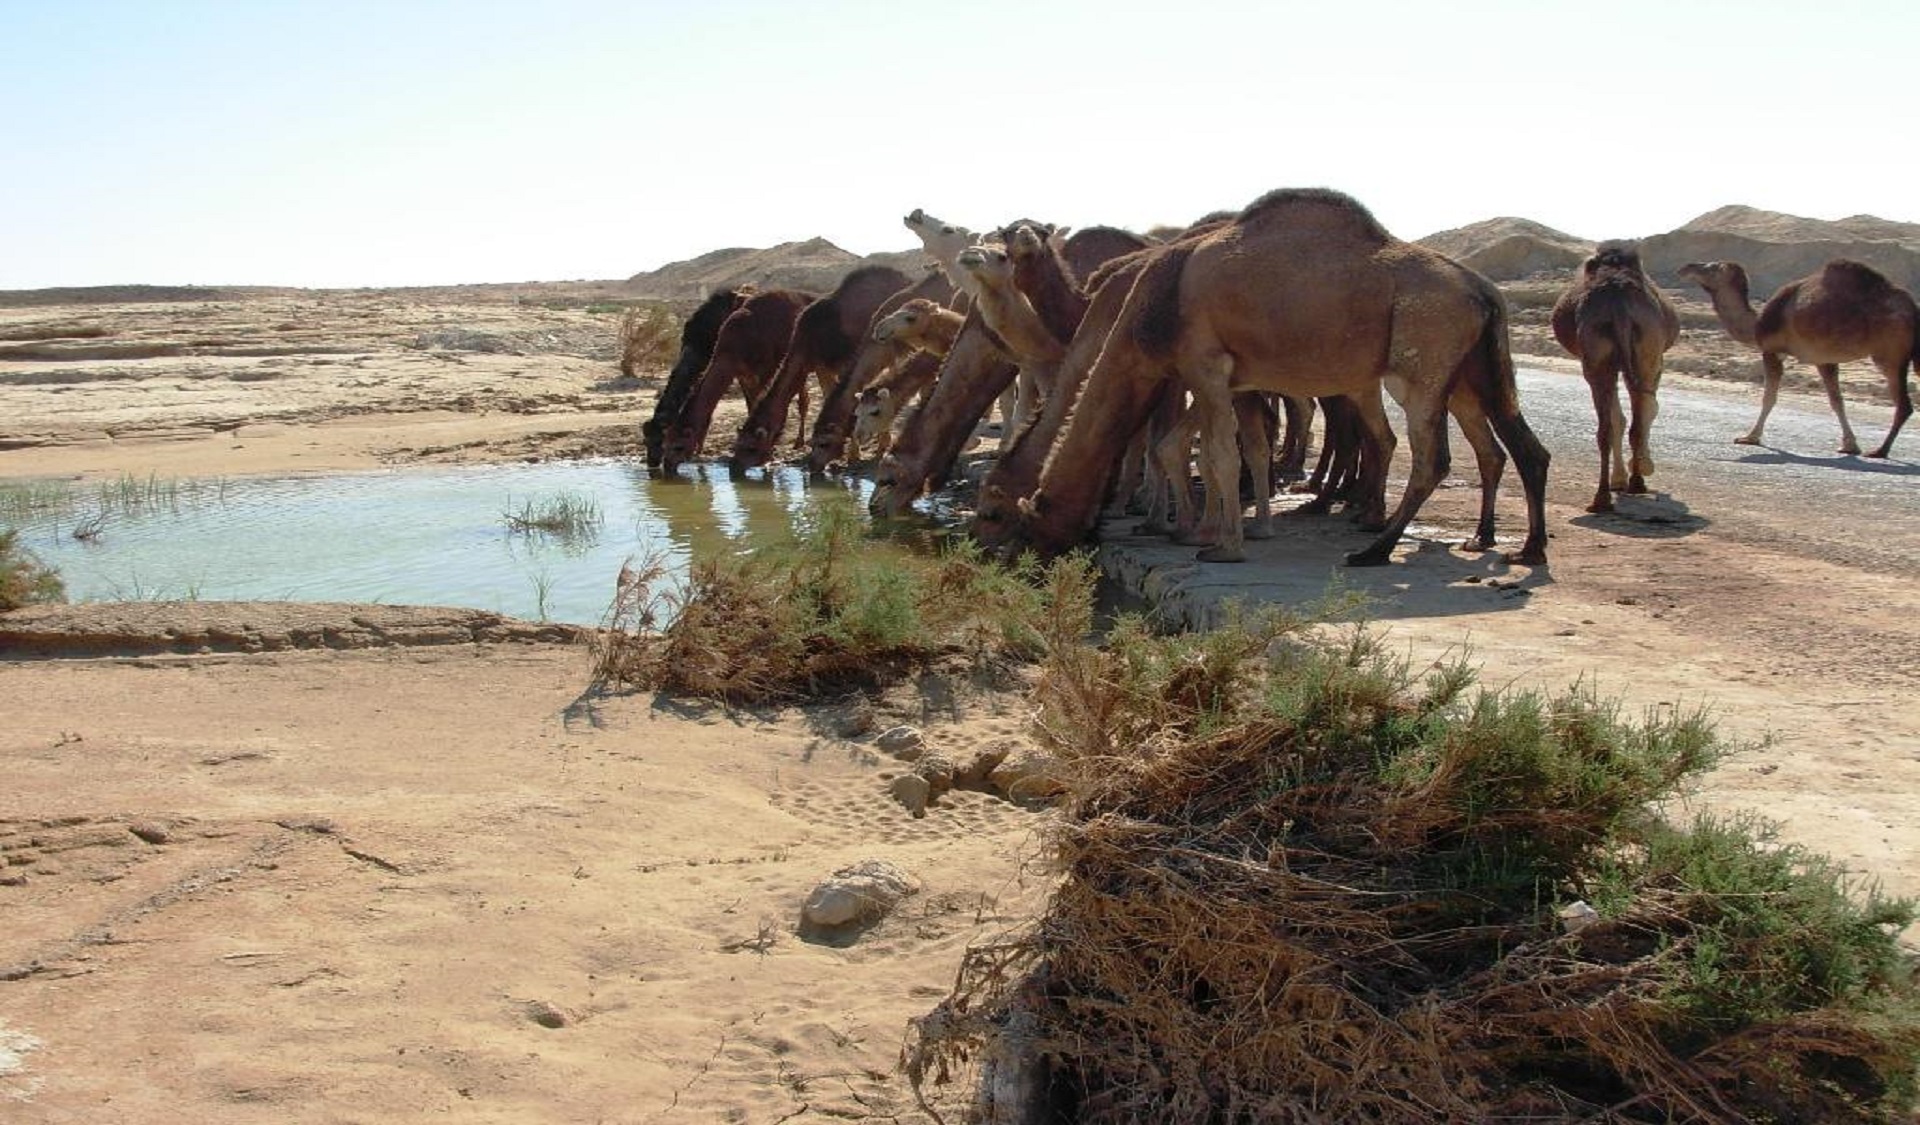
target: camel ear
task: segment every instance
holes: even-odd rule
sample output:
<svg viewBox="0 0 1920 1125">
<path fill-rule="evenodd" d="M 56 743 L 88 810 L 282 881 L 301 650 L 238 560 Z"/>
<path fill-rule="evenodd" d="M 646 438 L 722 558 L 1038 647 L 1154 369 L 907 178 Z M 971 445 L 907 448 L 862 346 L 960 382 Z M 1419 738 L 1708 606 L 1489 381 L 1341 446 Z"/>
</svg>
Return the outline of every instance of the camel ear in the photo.
<svg viewBox="0 0 1920 1125">
<path fill-rule="evenodd" d="M 891 389 L 886 387 L 876 388 L 874 393 L 876 401 L 883 403 L 890 401 L 891 395 Z"/>
<path fill-rule="evenodd" d="M 1037 517 L 1040 512 L 1040 507 L 1038 494 L 1021 498 L 1016 503 L 1017 510 L 1025 517 Z"/>
</svg>

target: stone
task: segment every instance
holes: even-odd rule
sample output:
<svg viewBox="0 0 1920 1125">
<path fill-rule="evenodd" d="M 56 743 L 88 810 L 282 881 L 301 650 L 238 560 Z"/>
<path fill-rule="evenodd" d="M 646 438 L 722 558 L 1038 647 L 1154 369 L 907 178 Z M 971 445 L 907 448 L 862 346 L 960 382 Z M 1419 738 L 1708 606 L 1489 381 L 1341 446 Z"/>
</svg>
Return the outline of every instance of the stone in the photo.
<svg viewBox="0 0 1920 1125">
<path fill-rule="evenodd" d="M 907 725 L 897 725 L 881 733 L 876 740 L 876 746 L 883 752 L 900 759 L 910 761 L 919 757 L 923 750 L 925 741 L 924 733 L 917 728 Z"/>
<path fill-rule="evenodd" d="M 128 824 L 128 831 L 143 842 L 154 845 L 169 843 L 172 839 L 170 827 L 162 822 L 147 820 L 136 820 Z"/>
<path fill-rule="evenodd" d="M 1060 764 L 1051 756 L 1031 747 L 1025 747 L 1013 753 L 988 774 L 988 785 L 1011 800 L 1047 800 L 1064 793 L 1067 789 Z"/>
<path fill-rule="evenodd" d="M 959 768 L 951 758 L 941 753 L 931 752 L 924 755 L 914 763 L 913 774 L 924 779 L 929 785 L 932 795 L 936 796 L 951 789 L 959 772 Z"/>
<path fill-rule="evenodd" d="M 838 870 L 814 889 L 802 909 L 803 922 L 817 927 L 834 928 L 871 923 L 886 915 L 903 899 L 920 891 L 921 883 L 906 871 L 887 861 L 870 859 Z"/>
<path fill-rule="evenodd" d="M 955 784 L 972 787 L 986 785 L 992 772 L 1021 747 L 1020 743 L 1011 739 L 998 739 L 976 749 L 966 764 L 959 769 L 955 777 Z"/>
<path fill-rule="evenodd" d="M 924 817 L 927 806 L 932 796 L 931 786 L 926 779 L 916 774 L 907 774 L 895 778 L 890 785 L 890 793 L 897 800 L 916 818 Z"/>
</svg>

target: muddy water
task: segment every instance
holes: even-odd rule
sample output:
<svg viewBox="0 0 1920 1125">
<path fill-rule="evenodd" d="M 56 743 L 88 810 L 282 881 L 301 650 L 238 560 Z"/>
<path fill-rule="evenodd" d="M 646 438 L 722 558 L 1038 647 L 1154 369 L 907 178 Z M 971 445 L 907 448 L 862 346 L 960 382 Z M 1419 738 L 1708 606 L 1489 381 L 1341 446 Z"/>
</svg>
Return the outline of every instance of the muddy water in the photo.
<svg viewBox="0 0 1920 1125">
<path fill-rule="evenodd" d="M 122 482 L 118 489 L 76 482 L 62 494 L 42 481 L 31 485 L 36 502 L 0 510 L 0 524 L 18 527 L 23 545 L 61 572 L 71 601 L 188 599 L 329 601 L 467 606 L 525 618 L 592 624 L 603 619 L 623 563 L 656 557 L 681 570 L 691 556 L 738 550 L 783 537 L 827 504 L 844 504 L 865 516 L 867 481 L 809 481 L 803 472 L 784 468 L 733 480 L 722 465 L 684 465 L 680 479 L 660 480 L 628 461 L 578 461 L 278 478 Z M 599 517 L 575 532 L 514 531 L 506 516 L 549 507 L 560 498 L 591 502 Z M 0 480 L 0 501 L 22 492 L 25 482 Z"/>
</svg>

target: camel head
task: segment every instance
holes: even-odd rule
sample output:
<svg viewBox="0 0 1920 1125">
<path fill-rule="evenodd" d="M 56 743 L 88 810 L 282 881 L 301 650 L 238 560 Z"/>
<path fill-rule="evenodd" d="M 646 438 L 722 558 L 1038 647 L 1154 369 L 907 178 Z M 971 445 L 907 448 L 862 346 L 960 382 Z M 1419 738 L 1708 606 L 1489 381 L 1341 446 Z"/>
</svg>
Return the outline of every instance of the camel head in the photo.
<svg viewBox="0 0 1920 1125">
<path fill-rule="evenodd" d="M 666 430 L 662 446 L 661 465 L 665 472 L 671 475 L 675 473 L 679 465 L 692 459 L 699 451 L 694 448 L 690 433 L 683 427 L 678 425 L 670 425 Z"/>
<path fill-rule="evenodd" d="M 894 311 L 874 324 L 872 335 L 875 340 L 884 341 L 899 338 L 912 339 L 917 333 L 918 328 L 932 317 L 935 307 L 933 302 L 925 298 L 910 298 Z"/>
<path fill-rule="evenodd" d="M 807 464 L 811 472 L 822 473 L 845 453 L 845 438 L 843 427 L 834 420 L 823 420 L 817 423 L 811 438 Z"/>
<path fill-rule="evenodd" d="M 973 245 L 962 251 L 957 260 L 960 269 L 981 283 L 992 285 L 1008 285 L 1012 284 L 1013 268 L 1012 260 L 1006 250 L 990 245 Z"/>
<path fill-rule="evenodd" d="M 665 424 L 657 418 L 648 418 L 642 423 L 640 428 L 646 463 L 651 468 L 658 468 L 662 462 Z"/>
<path fill-rule="evenodd" d="M 1049 238 L 1053 236 L 1050 230 L 1044 232 L 1030 224 L 1022 223 L 1015 227 L 1008 236 L 1007 247 L 1008 254 L 1017 262 L 1030 260 L 1047 253 Z"/>
<path fill-rule="evenodd" d="M 874 475 L 874 489 L 869 500 L 869 509 L 873 514 L 888 517 L 904 516 L 910 509 L 915 496 L 899 485 L 905 475 L 904 469 L 897 457 L 890 453 L 881 459 Z"/>
<path fill-rule="evenodd" d="M 731 468 L 737 471 L 765 465 L 771 458 L 775 437 L 765 425 L 756 424 L 742 428 L 737 436 L 730 462 Z"/>
<path fill-rule="evenodd" d="M 970 529 L 971 537 L 982 546 L 991 550 L 1002 548 L 1011 543 L 1019 531 L 1021 511 L 1015 498 L 998 485 L 989 482 L 982 487 Z"/>
<path fill-rule="evenodd" d="M 1749 292 L 1748 278 L 1745 269 L 1734 261 L 1714 261 L 1702 263 L 1687 263 L 1677 271 L 1679 277 L 1698 284 L 1710 294 L 1729 290 L 1742 301 L 1747 299 Z"/>
<path fill-rule="evenodd" d="M 949 260 L 975 240 L 974 234 L 965 228 L 938 220 L 917 208 L 902 219 L 904 224 L 919 237 L 926 252 L 937 259 L 944 261 Z"/>
<path fill-rule="evenodd" d="M 883 430 L 890 426 L 893 414 L 891 389 L 885 387 L 864 390 L 856 404 L 854 432 L 855 441 L 864 448 L 877 440 Z"/>
</svg>

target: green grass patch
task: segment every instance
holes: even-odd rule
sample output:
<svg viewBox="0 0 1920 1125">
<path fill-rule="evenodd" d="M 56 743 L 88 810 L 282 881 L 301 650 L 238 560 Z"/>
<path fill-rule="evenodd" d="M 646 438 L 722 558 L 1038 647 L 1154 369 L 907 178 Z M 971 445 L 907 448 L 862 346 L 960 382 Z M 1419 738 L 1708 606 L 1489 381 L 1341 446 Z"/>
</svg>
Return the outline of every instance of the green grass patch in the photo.
<svg viewBox="0 0 1920 1125">
<path fill-rule="evenodd" d="M 681 582 L 658 560 L 623 569 L 605 627 L 596 644 L 596 676 L 604 682 L 743 704 L 785 701 L 883 684 L 945 657 L 1031 659 L 1040 653 L 1044 595 L 1021 573 L 991 564 L 969 545 L 957 544 L 935 558 L 876 549 L 851 506 L 830 503 L 790 539 L 745 554 L 695 560 Z"/>
</svg>

